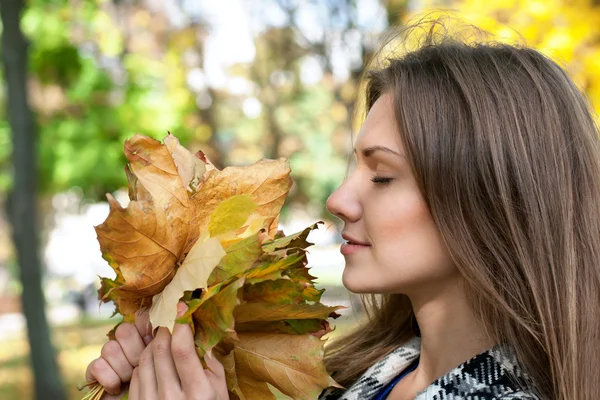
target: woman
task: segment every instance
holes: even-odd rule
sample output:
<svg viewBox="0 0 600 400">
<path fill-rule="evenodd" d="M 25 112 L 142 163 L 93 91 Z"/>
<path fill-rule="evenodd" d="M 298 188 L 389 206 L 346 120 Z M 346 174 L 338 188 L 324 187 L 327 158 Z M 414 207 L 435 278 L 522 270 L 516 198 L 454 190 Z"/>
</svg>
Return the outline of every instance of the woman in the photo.
<svg viewBox="0 0 600 400">
<path fill-rule="evenodd" d="M 439 32 L 439 23 L 430 24 L 418 49 L 388 60 L 386 66 L 368 72 L 366 96 L 368 115 L 355 144 L 355 168 L 327 203 L 328 209 L 344 222 L 342 252 L 347 260 L 342 282 L 352 292 L 372 295 L 368 303 L 369 321 L 358 330 L 326 347 L 326 366 L 347 390 L 325 390 L 322 399 L 534 399 L 591 400 L 600 394 L 600 151 L 598 131 L 585 98 L 559 66 L 533 49 L 489 43 L 467 44 Z M 226 398 L 222 370 L 214 361 L 215 375 L 190 376 L 178 363 L 195 363 L 191 333 L 179 326 L 172 343 L 179 343 L 170 356 L 168 334 L 161 330 L 153 341 L 154 356 L 133 327 L 124 325 L 131 335 L 117 332 L 117 342 L 88 368 L 90 378 L 97 378 L 108 390 L 117 391 L 120 383 L 128 381 L 141 352 L 144 365 L 161 353 L 166 376 L 181 389 L 182 398 L 196 390 L 212 390 L 215 398 Z M 152 369 L 139 367 L 131 386 L 159 390 L 168 383 Z M 137 335 L 135 346 L 123 339 Z M 106 385 L 111 370 L 113 385 Z"/>
</svg>

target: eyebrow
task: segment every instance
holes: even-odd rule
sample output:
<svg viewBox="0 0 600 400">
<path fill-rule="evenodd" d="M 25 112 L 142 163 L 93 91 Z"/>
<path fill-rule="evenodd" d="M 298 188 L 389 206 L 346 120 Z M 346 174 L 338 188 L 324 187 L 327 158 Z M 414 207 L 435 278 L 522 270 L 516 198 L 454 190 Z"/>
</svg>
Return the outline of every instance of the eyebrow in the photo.
<svg viewBox="0 0 600 400">
<path fill-rule="evenodd" d="M 368 147 L 362 150 L 362 153 L 363 157 L 367 158 L 377 151 L 382 151 L 386 153 L 392 154 L 401 157 L 403 156 L 399 153 L 389 148 L 382 146 L 371 146 L 373 147 Z M 354 152 L 356 155 L 357 151 L 356 148 L 354 148 Z"/>
</svg>

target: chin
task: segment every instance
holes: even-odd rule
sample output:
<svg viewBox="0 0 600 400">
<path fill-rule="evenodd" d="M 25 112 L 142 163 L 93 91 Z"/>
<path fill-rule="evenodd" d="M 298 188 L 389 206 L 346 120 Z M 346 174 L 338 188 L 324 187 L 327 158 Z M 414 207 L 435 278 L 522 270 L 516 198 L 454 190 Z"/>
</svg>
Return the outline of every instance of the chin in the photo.
<svg viewBox="0 0 600 400">
<path fill-rule="evenodd" d="M 363 276 L 359 276 L 355 274 L 354 276 L 349 276 L 348 271 L 345 269 L 342 276 L 342 282 L 345 288 L 351 292 L 357 294 L 361 294 L 376 293 L 378 292 L 374 286 L 369 284 L 368 280 Z"/>
<path fill-rule="evenodd" d="M 342 282 L 344 287 L 351 292 L 357 294 L 407 294 L 412 293 L 431 284 L 431 280 L 423 277 L 416 277 L 412 279 L 399 280 L 398 278 L 394 279 L 374 279 L 378 275 L 373 272 L 358 271 L 345 268 L 342 275 Z M 446 276 L 444 282 L 450 280 Z"/>
</svg>

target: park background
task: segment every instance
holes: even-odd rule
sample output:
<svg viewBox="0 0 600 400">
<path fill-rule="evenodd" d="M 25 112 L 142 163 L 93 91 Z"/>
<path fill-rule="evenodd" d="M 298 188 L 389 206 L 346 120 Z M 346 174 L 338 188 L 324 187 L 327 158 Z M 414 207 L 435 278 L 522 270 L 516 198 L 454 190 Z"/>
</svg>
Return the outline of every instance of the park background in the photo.
<svg viewBox="0 0 600 400">
<path fill-rule="evenodd" d="M 324 209 L 325 200 L 343 180 L 353 132 L 357 132 L 362 114 L 356 107 L 359 78 L 375 49 L 378 36 L 392 25 L 402 25 L 412 15 L 440 7 L 453 9 L 459 17 L 495 34 L 500 41 L 527 43 L 555 59 L 569 71 L 597 111 L 600 107 L 600 0 L 470 0 L 458 1 L 378 0 L 29 0 L 0 0 L 2 18 L 0 127 L 0 399 L 80 399 L 76 386 L 83 381 L 86 365 L 98 356 L 107 331 L 117 322 L 110 319 L 111 305 L 99 306 L 96 296 L 100 276 L 114 276 L 101 257 L 93 226 L 101 223 L 109 213 L 104 194 L 111 193 L 124 204 L 128 203 L 123 142 L 137 132 L 162 139 L 169 130 L 190 150 L 202 149 L 217 167 L 251 164 L 261 158 L 288 157 L 295 183 L 282 213 L 281 226 L 289 234 L 320 220 L 326 221 L 324 227 L 312 234 L 309 261 L 319 286 L 327 289 L 322 302 L 350 306 L 337 321 L 337 334 L 350 329 L 361 315 L 360 302 L 341 286 L 340 224 Z"/>
</svg>

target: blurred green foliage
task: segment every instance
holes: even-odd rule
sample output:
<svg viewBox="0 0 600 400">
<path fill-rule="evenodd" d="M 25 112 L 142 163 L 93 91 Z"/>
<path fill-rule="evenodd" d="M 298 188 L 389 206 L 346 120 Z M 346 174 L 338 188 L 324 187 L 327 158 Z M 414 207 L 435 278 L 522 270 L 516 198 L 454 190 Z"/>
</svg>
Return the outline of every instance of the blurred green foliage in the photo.
<svg viewBox="0 0 600 400">
<path fill-rule="evenodd" d="M 228 67 L 226 86 L 216 86 L 206 80 L 206 42 L 214 27 L 209 15 L 187 15 L 175 22 L 164 7 L 152 7 L 145 0 L 30 0 L 21 24 L 30 41 L 30 100 L 38 121 L 39 185 L 42 194 L 52 194 L 78 186 L 87 200 L 104 200 L 104 194 L 125 186 L 123 142 L 137 132 L 161 139 L 171 130 L 190 150 L 202 149 L 219 166 L 247 164 L 264 157 L 273 158 L 284 156 L 289 158 L 295 183 L 289 201 L 309 206 L 312 211 L 323 212 L 325 200 L 344 177 L 352 130 L 359 126 L 353 123 L 358 79 L 373 48 L 374 23 L 361 23 L 359 2 L 352 0 L 333 0 L 325 2 L 300 2 L 277 0 L 256 0 L 255 14 L 276 6 L 285 17 L 285 23 L 277 25 L 263 21 L 261 28 L 253 31 L 254 59 Z M 600 107 L 600 72 L 598 65 L 600 22 L 600 5 L 590 0 L 541 2 L 534 0 L 504 0 L 496 2 L 482 2 L 478 0 L 457 0 L 450 3 L 466 20 L 494 32 L 502 40 L 514 40 L 516 35 L 503 24 L 516 27 L 528 42 L 564 62 L 596 107 Z M 11 145 L 5 109 L 0 109 L 0 192 L 6 192 L 11 184 Z M 385 23 L 402 23 L 409 15 L 406 0 L 372 0 L 379 5 Z M 309 39 L 299 25 L 299 16 L 305 7 L 317 7 L 323 34 Z M 335 48 L 355 50 L 347 77 L 342 79 L 334 73 Z M 319 65 L 321 76 L 310 84 L 301 79 L 303 65 L 311 56 Z M 448 2 L 424 1 L 423 7 L 448 6 Z M 230 84 L 237 79 L 247 90 L 232 90 Z M 250 100 L 258 110 L 251 114 L 245 110 Z M 199 75 L 202 84 L 193 83 L 191 77 Z M 221 49 L 226 53 L 240 50 L 234 47 Z M 7 101 L 1 92 L 0 102 Z"/>
<path fill-rule="evenodd" d="M 228 88 L 192 87 L 189 82 L 190 72 L 204 72 L 204 42 L 209 30 L 208 23 L 193 22 L 190 17 L 185 24 L 176 24 L 163 12 L 152 11 L 142 2 L 70 0 L 56 1 L 31 0 L 22 20 L 22 28 L 30 40 L 30 102 L 37 117 L 40 180 L 39 187 L 43 196 L 78 186 L 87 200 L 103 200 L 105 194 L 125 186 L 123 142 L 137 132 L 162 139 L 170 130 L 191 150 L 203 149 L 217 166 L 248 164 L 263 158 L 289 157 L 297 187 L 293 191 L 291 201 L 304 203 L 320 212 L 328 195 L 343 178 L 345 167 L 345 154 L 350 141 L 348 112 L 353 96 L 341 102 L 330 70 L 318 84 L 305 85 L 300 78 L 300 68 L 305 56 L 315 54 L 326 58 L 325 47 L 312 44 L 300 45 L 297 40 L 297 28 L 267 26 L 254 37 L 256 56 L 254 60 L 229 67 L 229 79 L 236 78 L 252 88 L 243 94 L 233 93 Z M 0 113 L 0 191 L 10 188 L 10 142 L 5 110 Z M 243 109 L 247 99 L 258 102 L 259 112 L 250 115 Z M 291 16 L 296 9 L 285 9 Z"/>
</svg>

